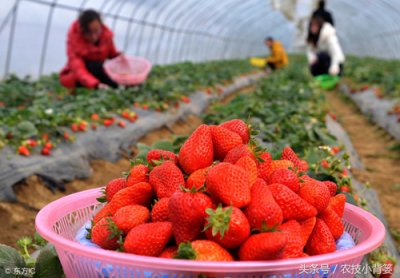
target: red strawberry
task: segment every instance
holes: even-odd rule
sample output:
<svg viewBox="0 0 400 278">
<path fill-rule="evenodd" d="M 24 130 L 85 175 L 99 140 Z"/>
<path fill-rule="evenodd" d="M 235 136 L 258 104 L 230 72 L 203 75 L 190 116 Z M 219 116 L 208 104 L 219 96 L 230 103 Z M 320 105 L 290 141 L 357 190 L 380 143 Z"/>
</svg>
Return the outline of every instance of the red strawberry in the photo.
<svg viewBox="0 0 400 278">
<path fill-rule="evenodd" d="M 206 214 L 206 209 L 212 207 L 211 199 L 203 193 L 194 191 L 184 191 L 178 190 L 170 198 L 168 210 L 169 210 L 169 218 L 172 223 L 173 233 L 177 244 L 187 241 L 191 241 L 197 238 L 203 227 Z"/>
<path fill-rule="evenodd" d="M 46 148 L 43 148 L 41 152 L 42 155 L 49 156 L 51 153 L 50 149 Z"/>
<path fill-rule="evenodd" d="M 176 258 L 181 259 L 186 259 L 200 261 L 219 261 L 217 262 L 226 261 L 232 261 L 234 260 L 230 253 L 217 243 L 213 241 L 207 240 L 196 240 L 192 242 L 182 243 L 180 244 L 178 249 Z"/>
<path fill-rule="evenodd" d="M 278 169 L 273 172 L 269 178 L 269 182 L 272 183 L 277 183 L 285 185 L 293 191 L 297 193 L 299 191 L 299 187 L 300 185 L 299 180 L 296 174 L 292 171 L 288 169 Z"/>
<path fill-rule="evenodd" d="M 330 181 L 323 181 L 323 182 L 327 187 L 330 193 L 330 194 L 332 197 L 336 195 L 337 190 L 337 186 L 334 182 Z"/>
<path fill-rule="evenodd" d="M 288 258 L 295 258 L 302 257 L 304 245 L 303 240 L 301 233 L 301 227 L 299 223 L 295 220 L 291 220 L 279 226 L 278 229 L 285 233 L 287 236 L 288 241 L 283 251 L 283 258 L 287 259 Z"/>
<path fill-rule="evenodd" d="M 275 201 L 269 188 L 263 179 L 258 179 L 251 189 L 251 201 L 249 205 L 243 210 L 248 219 L 252 229 L 262 230 L 264 224 L 269 229 L 279 226 L 282 222 L 283 218 L 283 214 L 281 209 Z"/>
<path fill-rule="evenodd" d="M 317 211 L 315 207 L 314 207 L 308 203 L 287 187 L 283 185 L 279 184 L 272 184 L 268 186 L 271 191 L 274 198 L 277 203 L 281 208 L 283 213 L 283 217 L 284 221 L 293 219 L 300 221 L 317 215 Z"/>
<path fill-rule="evenodd" d="M 286 146 L 283 150 L 281 155 L 281 159 L 283 160 L 287 160 L 291 161 L 294 165 L 294 166 L 298 168 L 298 170 L 302 172 L 306 171 L 308 170 L 303 167 L 305 166 L 294 151 L 288 146 Z"/>
<path fill-rule="evenodd" d="M 165 258 L 172 259 L 176 257 L 178 253 L 178 247 L 176 246 L 172 246 L 165 248 L 159 256 L 161 258 Z"/>
<path fill-rule="evenodd" d="M 164 249 L 166 245 L 170 240 L 172 236 L 172 224 L 169 222 L 158 222 L 154 223 L 148 223 L 142 224 L 130 230 L 130 231 L 126 237 L 123 246 L 125 252 L 134 254 L 138 255 L 149 256 L 159 256 Z"/>
<path fill-rule="evenodd" d="M 170 161 L 164 161 L 161 165 L 157 166 L 150 172 L 149 181 L 153 188 L 158 198 L 170 197 L 172 194 L 178 190 L 180 186 L 185 186 L 185 181 L 183 175 L 180 169 L 176 166 L 174 162 Z"/>
<path fill-rule="evenodd" d="M 348 186 L 343 185 L 340 187 L 340 191 L 343 192 L 351 192 L 351 191 Z"/>
<path fill-rule="evenodd" d="M 190 174 L 196 170 L 208 167 L 213 163 L 213 159 L 214 155 L 212 137 L 211 132 L 209 126 L 203 124 L 198 127 L 185 142 L 181 148 L 179 154 L 179 164 L 187 174 Z"/>
<path fill-rule="evenodd" d="M 153 207 L 151 213 L 152 222 L 160 222 L 169 221 L 169 212 L 168 208 L 169 202 L 169 198 L 162 198 L 156 202 Z"/>
<path fill-rule="evenodd" d="M 265 165 L 265 163 L 260 164 L 259 167 L 259 171 L 260 177 L 261 177 L 268 183 L 270 183 L 269 179 L 272 173 L 278 169 L 294 169 L 294 165 L 291 161 L 287 160 L 272 160 L 269 165 Z M 260 166 L 263 165 L 262 167 Z"/>
<path fill-rule="evenodd" d="M 206 168 L 205 168 L 197 170 L 191 174 L 190 175 L 186 181 L 186 183 L 185 187 L 189 189 L 192 189 L 193 187 L 197 190 L 198 190 L 205 185 L 206 179 L 206 175 L 209 169 L 208 167 Z"/>
<path fill-rule="evenodd" d="M 120 236 L 120 232 L 115 224 L 111 218 L 107 217 L 102 219 L 93 226 L 91 230 L 91 240 L 96 244 L 100 246 L 101 248 L 111 250 L 116 250 L 119 246 L 118 241 Z"/>
<path fill-rule="evenodd" d="M 255 158 L 254 154 L 251 149 L 248 145 L 243 144 L 238 146 L 237 146 L 230 150 L 226 155 L 224 159 L 224 162 L 235 164 L 241 157 L 246 156 L 250 157 L 251 159 L 255 160 Z"/>
<path fill-rule="evenodd" d="M 315 226 L 313 231 L 309 239 L 307 244 L 306 249 L 307 254 L 311 255 L 317 255 L 329 253 L 336 251 L 336 246 L 334 238 L 331 233 L 327 225 L 322 220 L 317 218 Z"/>
<path fill-rule="evenodd" d="M 341 151 L 340 147 L 337 146 L 333 146 L 331 149 L 333 154 L 337 154 Z"/>
<path fill-rule="evenodd" d="M 243 144 L 242 138 L 237 134 L 223 127 L 219 126 L 210 126 L 211 134 L 212 134 L 212 138 L 214 153 L 214 158 L 216 159 L 223 160 L 226 155 L 229 151 L 235 147 Z"/>
<path fill-rule="evenodd" d="M 155 165 L 154 161 L 156 161 L 165 160 L 163 161 L 169 160 L 173 161 L 176 164 L 178 164 L 178 157 L 172 152 L 164 150 L 158 149 L 152 149 L 154 150 L 150 150 L 147 155 L 147 159 L 148 163 L 152 165 L 152 166 L 156 166 Z"/>
<path fill-rule="evenodd" d="M 249 133 L 249 129 L 245 122 L 239 119 L 232 119 L 234 120 L 227 121 L 219 125 L 220 126 L 225 128 L 231 131 L 236 133 L 241 137 L 244 144 L 247 144 L 249 141 L 250 136 Z"/>
<path fill-rule="evenodd" d="M 28 139 L 27 142 L 28 145 L 33 148 L 38 144 L 37 141 L 36 141 L 32 139 Z"/>
<path fill-rule="evenodd" d="M 222 208 L 222 205 L 220 204 L 217 209 L 207 209 L 206 212 L 208 214 L 207 221 L 205 228 L 207 238 L 216 242 L 225 248 L 229 249 L 233 249 L 239 247 L 250 235 L 250 227 L 249 222 L 243 212 L 239 209 L 235 207 L 228 207 Z"/>
<path fill-rule="evenodd" d="M 69 133 L 65 131 L 63 135 L 64 139 L 66 140 L 70 140 L 70 136 Z"/>
<path fill-rule="evenodd" d="M 149 170 L 147 166 L 143 164 L 135 164 L 131 169 L 127 178 L 126 183 L 128 187 L 136 184 L 142 182 L 148 182 L 148 174 Z"/>
<path fill-rule="evenodd" d="M 283 254 L 284 249 L 287 244 L 287 237 L 285 233 L 279 232 L 266 232 L 264 233 L 256 234 L 249 237 L 241 246 L 239 250 L 239 259 L 242 261 L 253 261 L 270 260 L 281 259 Z"/>
<path fill-rule="evenodd" d="M 270 154 L 271 153 L 265 152 L 264 153 L 260 155 L 260 157 L 263 161 L 258 164 L 258 171 L 259 177 L 265 180 L 267 180 L 269 176 L 271 173 L 271 168 L 272 158 Z"/>
<path fill-rule="evenodd" d="M 299 171 L 303 172 L 307 172 L 309 168 L 308 162 L 305 160 L 301 160 L 300 163 L 299 167 Z"/>
<path fill-rule="evenodd" d="M 389 278 L 393 277 L 393 276 L 395 269 L 396 262 L 395 260 L 387 259 L 385 263 L 382 266 L 381 264 L 380 274 L 379 278 Z M 379 270 L 378 271 L 379 273 Z"/>
<path fill-rule="evenodd" d="M 207 174 L 206 181 L 207 191 L 217 199 L 221 201 L 224 205 L 232 205 L 236 207 L 241 208 L 249 204 L 250 202 L 250 191 L 249 178 L 247 173 L 241 167 L 227 163 L 222 162 L 218 164 L 210 169 Z"/>
<path fill-rule="evenodd" d="M 106 119 L 103 121 L 103 125 L 107 127 L 112 125 L 114 122 L 112 119 Z"/>
<path fill-rule="evenodd" d="M 119 127 L 124 128 L 126 127 L 126 122 L 122 121 L 119 121 L 118 124 Z"/>
<path fill-rule="evenodd" d="M 25 156 L 29 156 L 30 154 L 30 153 L 29 149 L 25 146 L 19 146 L 18 151 L 19 154 Z"/>
<path fill-rule="evenodd" d="M 72 124 L 71 125 L 71 130 L 74 132 L 78 132 L 79 128 L 78 124 L 74 123 Z"/>
<path fill-rule="evenodd" d="M 146 207 L 138 205 L 129 205 L 119 209 L 114 215 L 112 219 L 117 226 L 119 230 L 123 231 L 126 235 L 132 228 L 145 223 L 150 219 L 150 215 L 149 211 Z"/>
<path fill-rule="evenodd" d="M 87 126 L 86 122 L 81 122 L 79 125 L 79 131 L 83 132 L 86 131 Z"/>
<path fill-rule="evenodd" d="M 316 217 L 311 217 L 307 219 L 301 222 L 300 221 L 301 228 L 301 232 L 303 247 L 307 244 L 309 238 L 315 226 L 316 221 Z"/>
<path fill-rule="evenodd" d="M 241 158 L 234 164 L 241 167 L 248 173 L 249 177 L 249 182 L 251 188 L 256 181 L 258 177 L 258 170 L 255 161 L 248 156 L 245 156 Z"/>
<path fill-rule="evenodd" d="M 321 167 L 325 169 L 328 169 L 330 166 L 329 162 L 325 159 L 321 160 Z"/>
<path fill-rule="evenodd" d="M 344 231 L 344 226 L 341 219 L 336 213 L 334 210 L 328 207 L 327 209 L 320 214 L 319 214 L 318 218 L 324 221 L 326 225 L 327 225 L 333 236 L 335 240 L 336 240 L 341 237 Z"/>
<path fill-rule="evenodd" d="M 338 194 L 330 199 L 328 207 L 333 209 L 340 218 L 343 217 L 343 214 L 346 201 L 346 196 L 343 194 Z"/>
<path fill-rule="evenodd" d="M 97 121 L 100 119 L 99 115 L 94 113 L 94 114 L 91 115 L 91 119 Z"/>
<path fill-rule="evenodd" d="M 299 194 L 302 198 L 318 210 L 319 213 L 323 212 L 327 207 L 331 196 L 329 190 L 324 183 L 317 181 L 316 182 L 312 181 L 308 181 L 304 183 L 304 184 L 300 189 Z"/>
<path fill-rule="evenodd" d="M 96 224 L 102 217 L 111 216 L 115 214 L 117 210 L 125 206 L 130 205 L 138 204 L 139 205 L 148 206 L 152 198 L 153 194 L 151 185 L 145 182 L 141 182 L 129 187 L 119 190 L 112 198 L 111 202 L 102 208 L 95 216 L 93 220 Z"/>
<path fill-rule="evenodd" d="M 127 181 L 123 178 L 118 178 L 113 180 L 112 180 L 106 185 L 105 190 L 105 201 L 104 199 L 98 200 L 102 202 L 106 201 L 109 202 L 110 202 L 114 195 L 119 191 L 127 187 L 126 182 Z"/>
</svg>

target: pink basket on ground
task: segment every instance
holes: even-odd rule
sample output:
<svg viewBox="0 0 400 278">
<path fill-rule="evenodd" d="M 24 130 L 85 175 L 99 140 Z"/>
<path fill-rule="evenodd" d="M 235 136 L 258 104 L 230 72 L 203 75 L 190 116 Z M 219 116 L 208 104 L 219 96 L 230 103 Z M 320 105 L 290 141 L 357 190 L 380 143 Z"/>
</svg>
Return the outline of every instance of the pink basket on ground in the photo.
<svg viewBox="0 0 400 278">
<path fill-rule="evenodd" d="M 69 195 L 53 202 L 41 209 L 36 218 L 36 228 L 40 235 L 54 245 L 61 261 L 65 273 L 68 278 L 97 277 L 161 277 L 165 278 L 180 277 L 197 277 L 201 274 L 211 277 L 285 277 L 303 277 L 354 277 L 354 273 L 346 272 L 344 268 L 359 265 L 364 255 L 370 252 L 382 244 L 385 236 L 385 227 L 376 217 L 362 209 L 346 203 L 344 215 L 345 230 L 351 235 L 357 245 L 353 248 L 333 253 L 304 258 L 270 261 L 236 262 L 204 262 L 168 259 L 141 256 L 100 249 L 81 245 L 75 239 L 77 231 L 103 206 L 95 199 L 101 195 L 100 189 L 92 189 Z M 313 273 L 309 271 L 315 266 L 320 266 L 322 270 Z"/>
<path fill-rule="evenodd" d="M 121 85 L 135 85 L 143 83 L 146 79 L 152 67 L 151 63 L 147 60 L 141 57 L 118 56 L 116 58 L 106 61 L 104 65 L 104 68 L 109 77 L 117 83 Z"/>
</svg>

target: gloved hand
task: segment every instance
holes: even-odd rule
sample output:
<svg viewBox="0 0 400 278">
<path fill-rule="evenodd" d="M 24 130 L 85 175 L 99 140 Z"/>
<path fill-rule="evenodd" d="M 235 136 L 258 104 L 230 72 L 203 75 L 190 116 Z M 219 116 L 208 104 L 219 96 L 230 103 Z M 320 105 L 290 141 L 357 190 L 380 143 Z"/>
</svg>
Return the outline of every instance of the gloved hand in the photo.
<svg viewBox="0 0 400 278">
<path fill-rule="evenodd" d="M 338 65 L 331 65 L 329 69 L 329 74 L 335 76 L 339 74 L 340 69 Z"/>
</svg>

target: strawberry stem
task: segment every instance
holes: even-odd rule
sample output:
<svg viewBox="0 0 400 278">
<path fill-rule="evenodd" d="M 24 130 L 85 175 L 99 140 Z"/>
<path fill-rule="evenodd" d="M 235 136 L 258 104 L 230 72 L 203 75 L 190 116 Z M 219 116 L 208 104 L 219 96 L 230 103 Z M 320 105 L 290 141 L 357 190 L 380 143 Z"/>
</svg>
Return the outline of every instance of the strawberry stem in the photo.
<svg viewBox="0 0 400 278">
<path fill-rule="evenodd" d="M 225 232 L 229 230 L 229 225 L 233 208 L 231 206 L 228 208 L 222 208 L 222 204 L 219 204 L 216 210 L 214 210 L 210 208 L 206 209 L 206 213 L 208 214 L 207 220 L 208 224 L 205 226 L 204 231 L 209 230 L 207 229 L 212 228 L 212 236 L 216 236 L 219 232 L 221 240 L 225 236 Z"/>
<path fill-rule="evenodd" d="M 195 251 L 192 247 L 192 246 L 191 242 L 184 242 L 186 243 L 181 243 L 178 248 L 177 255 L 173 258 L 178 259 L 196 260 L 196 255 Z"/>
</svg>

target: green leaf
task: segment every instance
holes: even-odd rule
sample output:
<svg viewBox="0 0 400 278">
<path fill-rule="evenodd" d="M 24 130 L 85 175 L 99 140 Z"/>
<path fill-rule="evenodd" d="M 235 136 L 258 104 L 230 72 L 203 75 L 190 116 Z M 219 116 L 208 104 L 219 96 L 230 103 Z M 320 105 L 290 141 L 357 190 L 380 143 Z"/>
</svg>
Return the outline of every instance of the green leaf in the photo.
<svg viewBox="0 0 400 278">
<path fill-rule="evenodd" d="M 0 277 L 13 277 L 9 275 L 14 268 L 22 268 L 27 267 L 23 258 L 17 250 L 9 246 L 2 244 L 0 244 Z"/>
<path fill-rule="evenodd" d="M 172 143 L 167 141 L 158 141 L 153 144 L 152 144 L 151 148 L 154 149 L 159 149 L 173 152 L 174 150 Z"/>
<path fill-rule="evenodd" d="M 358 206 L 357 203 L 354 198 L 350 193 L 346 192 L 342 192 L 346 197 L 346 202 L 353 205 Z"/>
<path fill-rule="evenodd" d="M 60 262 L 57 254 L 54 247 L 52 245 L 48 245 L 41 250 L 36 262 L 35 271 L 33 278 L 40 278 L 59 277 L 63 277 L 64 273 Z"/>
</svg>

